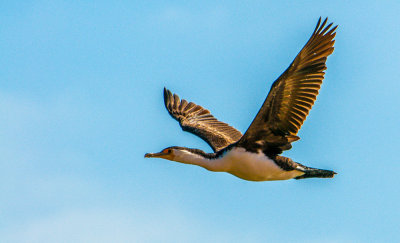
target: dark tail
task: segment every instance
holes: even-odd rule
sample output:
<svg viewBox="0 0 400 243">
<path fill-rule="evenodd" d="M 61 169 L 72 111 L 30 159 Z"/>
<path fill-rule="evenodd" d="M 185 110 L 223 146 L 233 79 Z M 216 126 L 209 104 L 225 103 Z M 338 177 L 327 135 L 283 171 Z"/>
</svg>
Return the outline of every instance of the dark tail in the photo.
<svg viewBox="0 0 400 243">
<path fill-rule="evenodd" d="M 306 167 L 304 170 L 305 174 L 294 178 L 295 179 L 315 178 L 333 178 L 335 174 L 337 174 L 336 172 L 329 170 L 325 170 L 312 168 Z"/>
</svg>

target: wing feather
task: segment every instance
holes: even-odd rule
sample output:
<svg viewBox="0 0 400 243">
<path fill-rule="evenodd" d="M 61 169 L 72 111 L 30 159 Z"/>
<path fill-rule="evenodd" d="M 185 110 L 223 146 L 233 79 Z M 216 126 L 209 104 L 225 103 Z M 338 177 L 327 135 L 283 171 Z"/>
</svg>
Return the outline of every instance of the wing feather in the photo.
<svg viewBox="0 0 400 243">
<path fill-rule="evenodd" d="M 299 139 L 296 135 L 301 127 L 314 103 L 317 96 L 325 74 L 327 57 L 334 51 L 334 41 L 336 26 L 332 27 L 333 23 L 326 25 L 327 17 L 322 23 L 320 18 L 312 35 L 306 44 L 283 74 L 274 82 L 268 95 L 263 105 L 248 129 L 239 142 L 239 144 L 255 144 L 255 141 L 264 141 L 258 149 L 270 150 L 273 153 L 281 153 L 283 150 L 291 148 L 290 143 Z"/>
<path fill-rule="evenodd" d="M 217 120 L 208 110 L 192 102 L 188 102 L 183 99 L 181 100 L 178 95 L 172 93 L 164 87 L 164 98 L 165 106 L 171 116 L 179 122 L 183 130 L 194 134 L 205 140 L 213 149 L 216 152 L 239 140 L 243 136 L 240 132 L 227 124 Z"/>
</svg>

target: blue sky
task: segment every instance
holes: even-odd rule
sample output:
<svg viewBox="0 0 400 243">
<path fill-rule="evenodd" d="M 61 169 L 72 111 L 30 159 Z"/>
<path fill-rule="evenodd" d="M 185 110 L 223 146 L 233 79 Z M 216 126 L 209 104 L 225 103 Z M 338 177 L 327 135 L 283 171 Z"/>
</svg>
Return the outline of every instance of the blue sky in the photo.
<svg viewBox="0 0 400 243">
<path fill-rule="evenodd" d="M 0 155 L 0 242 L 9 242 L 294 242 L 399 242 L 400 211 L 397 202 L 400 198 L 399 180 L 400 162 L 398 158 L 400 107 L 399 15 L 400 5 L 398 1 L 304 1 L 296 3 L 292 1 L 247 1 L 202 1 L 198 3 L 185 1 L 93 1 L 1 1 L 0 6 L 0 79 Z M 205 142 L 190 134 L 184 133 L 163 107 L 162 90 L 165 86 L 182 97 L 208 108 L 219 119 L 229 123 L 244 132 L 262 104 L 272 83 L 286 68 L 311 35 L 319 16 L 325 17 L 339 25 L 334 52 L 327 61 L 328 69 L 318 99 L 299 134 L 301 138 L 286 155 L 309 166 L 336 170 L 339 174 L 332 180 L 317 179 L 254 183 L 241 180 L 228 174 L 209 172 L 201 168 L 160 160 L 143 159 L 144 152 L 156 152 L 170 145 L 186 146 L 211 151 Z"/>
</svg>

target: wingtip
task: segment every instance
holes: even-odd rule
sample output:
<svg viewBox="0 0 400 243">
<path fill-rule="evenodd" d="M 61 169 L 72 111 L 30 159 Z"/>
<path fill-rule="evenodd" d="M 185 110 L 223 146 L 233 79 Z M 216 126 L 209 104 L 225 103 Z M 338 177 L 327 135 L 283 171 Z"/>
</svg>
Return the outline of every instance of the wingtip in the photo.
<svg viewBox="0 0 400 243">
<path fill-rule="evenodd" d="M 328 24 L 328 17 L 327 17 L 322 20 L 322 19 L 321 15 L 318 20 L 317 24 L 313 33 L 314 36 L 316 34 L 321 35 L 319 34 L 326 35 L 328 32 L 328 35 L 330 35 L 334 34 L 338 26 L 339 25 L 333 26 L 334 23 L 332 22 Z"/>
<path fill-rule="evenodd" d="M 322 20 L 322 16 L 320 16 L 318 21 L 321 25 L 319 26 L 324 26 L 328 21 L 328 17 L 326 17 L 323 19 Z M 322 21 L 322 25 L 321 23 Z"/>
<path fill-rule="evenodd" d="M 317 24 L 315 28 L 314 33 L 317 32 L 317 31 L 319 28 L 322 18 L 321 15 L 318 20 Z"/>
<path fill-rule="evenodd" d="M 168 106 L 169 94 L 170 92 L 165 86 L 163 92 L 164 99 L 164 103 L 167 108 Z"/>
<path fill-rule="evenodd" d="M 328 17 L 326 17 L 322 23 L 320 25 L 317 31 L 318 33 L 322 31 L 323 31 L 324 28 L 328 20 Z"/>
</svg>

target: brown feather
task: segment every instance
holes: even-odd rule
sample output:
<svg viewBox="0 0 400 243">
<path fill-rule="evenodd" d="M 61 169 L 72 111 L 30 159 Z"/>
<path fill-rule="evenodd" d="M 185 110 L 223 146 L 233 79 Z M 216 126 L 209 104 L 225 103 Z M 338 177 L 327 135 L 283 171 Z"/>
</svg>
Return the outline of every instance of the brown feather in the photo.
<svg viewBox="0 0 400 243">
<path fill-rule="evenodd" d="M 231 144 L 236 142 L 240 139 L 242 135 L 239 131 L 225 123 L 217 120 L 210 112 L 210 111 L 202 107 L 191 102 L 189 104 L 185 99 L 180 100 L 179 96 L 170 92 L 170 91 L 164 88 L 164 103 L 170 115 L 179 122 L 183 130 L 190 132 L 202 138 L 212 147 L 215 152 L 217 152 Z"/>
<path fill-rule="evenodd" d="M 334 41 L 336 26 L 332 27 L 333 23 L 326 25 L 327 18 L 322 23 L 320 18 L 311 37 L 287 69 L 273 84 L 269 93 L 260 110 L 250 126 L 239 142 L 239 144 L 248 145 L 257 141 L 264 140 L 264 146 L 259 148 L 266 150 L 270 150 L 276 153 L 280 153 L 284 149 L 290 148 L 290 142 L 294 141 L 291 137 L 296 136 L 314 103 L 323 80 L 326 68 L 325 62 L 334 49 Z"/>
</svg>

